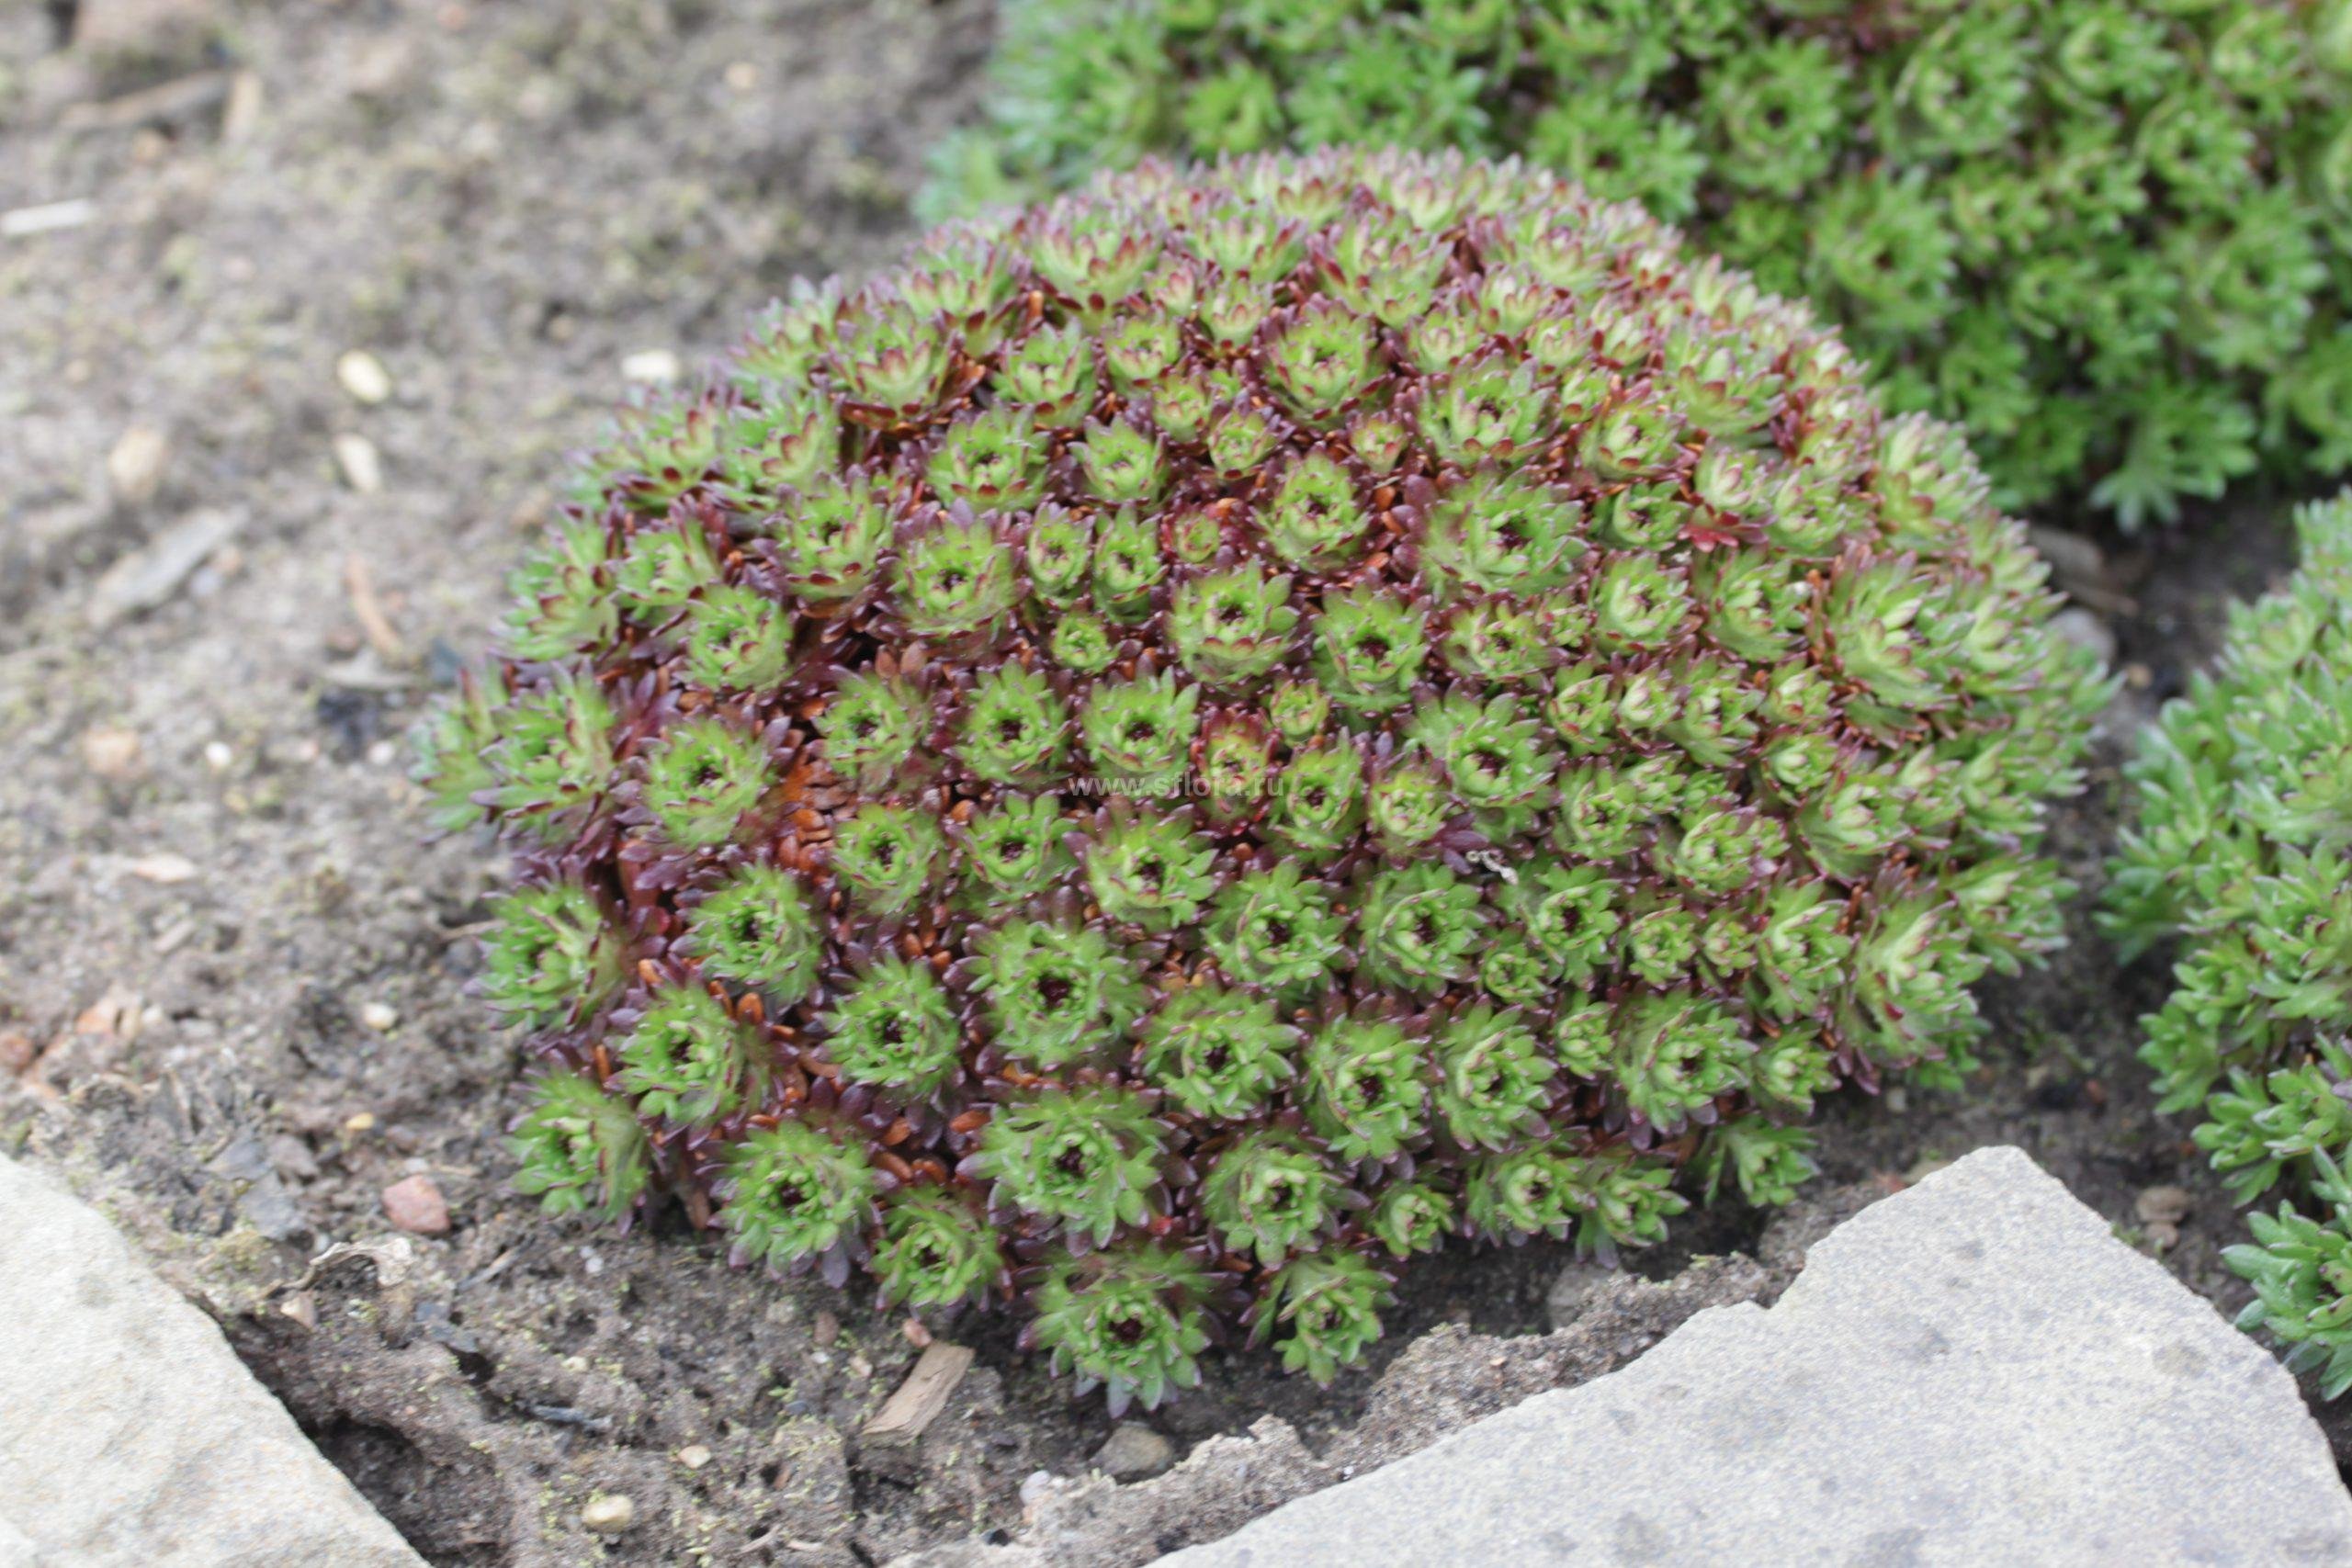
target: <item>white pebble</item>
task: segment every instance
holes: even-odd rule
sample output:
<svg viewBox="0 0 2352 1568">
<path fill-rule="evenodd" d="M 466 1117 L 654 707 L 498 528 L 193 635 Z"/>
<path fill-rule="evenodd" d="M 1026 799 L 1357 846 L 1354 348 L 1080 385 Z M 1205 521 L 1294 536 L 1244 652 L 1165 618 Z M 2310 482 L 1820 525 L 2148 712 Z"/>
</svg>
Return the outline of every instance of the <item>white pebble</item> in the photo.
<svg viewBox="0 0 2352 1568">
<path fill-rule="evenodd" d="M 675 381 L 682 373 L 682 366 L 677 355 L 667 349 L 650 349 L 628 354 L 622 361 L 623 378 L 632 382 L 659 384 Z"/>
<path fill-rule="evenodd" d="M 362 1006 L 359 1011 L 360 1021 L 365 1027 L 379 1033 L 389 1032 L 398 1022 L 399 1015 L 393 1008 L 380 1001 L 369 1001 Z"/>
<path fill-rule="evenodd" d="M 365 495 L 377 493 L 384 487 L 381 460 L 376 446 L 365 436 L 355 433 L 346 433 L 334 436 L 333 446 L 334 456 L 345 480 L 354 491 Z"/>
<path fill-rule="evenodd" d="M 617 1535 L 629 1529 L 635 1522 L 635 1506 L 632 1499 L 625 1495 L 597 1494 L 582 1507 L 581 1517 L 582 1524 L 594 1532 L 606 1535 Z"/>
<path fill-rule="evenodd" d="M 345 391 L 358 403 L 370 406 L 385 402 L 395 389 L 389 373 L 379 360 L 366 350 L 355 349 L 346 352 L 338 358 L 335 368 L 336 378 Z"/>
</svg>

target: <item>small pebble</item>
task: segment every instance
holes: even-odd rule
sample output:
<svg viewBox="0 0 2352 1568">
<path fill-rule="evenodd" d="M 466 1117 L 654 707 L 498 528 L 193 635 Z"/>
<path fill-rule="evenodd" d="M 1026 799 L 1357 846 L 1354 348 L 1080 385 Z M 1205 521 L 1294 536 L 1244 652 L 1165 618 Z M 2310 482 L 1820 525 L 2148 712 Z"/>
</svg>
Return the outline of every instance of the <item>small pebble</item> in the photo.
<svg viewBox="0 0 2352 1568">
<path fill-rule="evenodd" d="M 698 1471 L 709 1463 L 713 1456 L 711 1450 L 698 1443 L 682 1448 L 675 1456 L 678 1462 L 690 1471 Z"/>
<path fill-rule="evenodd" d="M 380 361 L 365 350 L 355 349 L 343 354 L 336 362 L 335 374 L 340 386 L 355 400 L 365 405 L 381 404 L 391 396 L 393 389 L 391 378 Z"/>
<path fill-rule="evenodd" d="M 625 379 L 635 383 L 662 384 L 675 381 L 682 373 L 682 364 L 674 353 L 666 349 L 650 349 L 629 354 L 622 360 L 622 373 Z"/>
<path fill-rule="evenodd" d="M 352 1114 L 344 1122 L 343 1130 L 346 1135 L 363 1135 L 373 1131 L 377 1123 L 377 1119 L 371 1111 L 361 1111 Z"/>
<path fill-rule="evenodd" d="M 1121 1482 L 1141 1481 L 1165 1472 L 1174 1461 L 1174 1447 L 1166 1437 L 1139 1422 L 1122 1421 L 1092 1458 L 1094 1468 Z"/>
<path fill-rule="evenodd" d="M 383 475 L 380 457 L 374 444 L 365 436 L 355 433 L 344 433 L 334 437 L 333 447 L 337 465 L 346 484 L 356 493 L 366 495 L 379 493 L 383 489 Z"/>
<path fill-rule="evenodd" d="M 132 875 L 145 881 L 168 886 L 187 882 L 198 874 L 198 867 L 185 856 L 169 852 L 161 852 L 131 859 L 127 868 Z"/>
<path fill-rule="evenodd" d="M 428 1176 L 411 1176 L 383 1190 L 382 1201 L 387 1217 L 397 1229 L 420 1235 L 444 1235 L 452 1227 L 447 1204 L 438 1188 Z"/>
<path fill-rule="evenodd" d="M 126 429 L 108 450 L 106 462 L 108 483 L 117 502 L 125 506 L 139 507 L 153 500 L 160 487 L 170 456 L 169 439 L 161 430 L 146 425 L 133 425 Z"/>
<path fill-rule="evenodd" d="M 2182 1187 L 2159 1184 L 2143 1190 L 2135 1198 L 2135 1213 L 2142 1221 L 2149 1223 L 2177 1224 L 2188 1214 L 2192 1203 L 2191 1195 Z"/>
<path fill-rule="evenodd" d="M 85 730 L 80 740 L 84 763 L 97 776 L 114 782 L 127 782 L 140 776 L 143 771 L 142 744 L 138 732 L 127 728 L 100 726 Z"/>
<path fill-rule="evenodd" d="M 841 1334 L 841 1325 L 837 1315 L 828 1309 L 820 1309 L 814 1316 L 811 1325 L 811 1337 L 818 1346 L 829 1348 L 835 1343 Z"/>
<path fill-rule="evenodd" d="M 388 1032 L 397 1025 L 400 1017 L 395 1010 L 382 1001 L 368 1001 L 359 1009 L 359 1021 L 367 1029 L 379 1033 Z"/>
<path fill-rule="evenodd" d="M 1617 1271 L 1593 1262 L 1581 1260 L 1569 1262 L 1555 1279 L 1547 1292 L 1546 1308 L 1551 1325 L 1556 1330 L 1569 1325 L 1581 1318 L 1593 1292 L 1608 1280 L 1618 1276 Z"/>
<path fill-rule="evenodd" d="M 2101 618 L 2081 606 L 2070 606 L 2060 611 L 2050 619 L 2049 626 L 2052 634 L 2062 642 L 2091 651 L 2103 665 L 2112 665 L 2119 647 L 2115 634 Z"/>
<path fill-rule="evenodd" d="M 234 761 L 234 750 L 225 742 L 216 740 L 207 743 L 203 750 L 203 756 L 207 765 L 216 772 L 225 772 Z"/>
<path fill-rule="evenodd" d="M 618 1535 L 629 1529 L 635 1524 L 636 1511 L 633 1500 L 626 1495 L 597 1494 L 581 1510 L 581 1521 L 590 1530 L 605 1535 Z"/>
</svg>

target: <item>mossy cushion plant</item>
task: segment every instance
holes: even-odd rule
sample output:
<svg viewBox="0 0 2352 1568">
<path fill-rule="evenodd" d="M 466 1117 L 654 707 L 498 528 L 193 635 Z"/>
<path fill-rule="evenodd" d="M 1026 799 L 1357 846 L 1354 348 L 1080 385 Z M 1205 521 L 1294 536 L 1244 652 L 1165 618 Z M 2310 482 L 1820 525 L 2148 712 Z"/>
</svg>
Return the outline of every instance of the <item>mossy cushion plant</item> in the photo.
<svg viewBox="0 0 2352 1568">
<path fill-rule="evenodd" d="M 2317 1366 L 2328 1397 L 2352 1387 L 2352 493 L 2298 514 L 2302 564 L 2281 590 L 2236 614 L 2220 664 L 2166 708 L 2131 769 L 2136 817 L 2113 867 L 2105 917 L 2128 952 L 2176 939 L 2177 989 L 2151 1019 L 2142 1056 L 2156 1070 L 2165 1110 L 2202 1111 L 2195 1137 L 2241 1202 L 2280 1199 L 2278 1213 L 2254 1215 L 2255 1243 L 2229 1249 L 2227 1261 L 2257 1290 L 2241 1325 L 2264 1328 L 2292 1348 L 2292 1364 Z"/>
<path fill-rule="evenodd" d="M 427 727 L 424 772 L 442 821 L 492 820 L 519 852 L 483 985 L 529 1031 L 548 1076 L 518 1134 L 526 1190 L 615 1218 L 662 1192 L 731 1236 L 740 1259 L 842 1280 L 859 1264 L 894 1303 L 1018 1303 L 1033 1344 L 1122 1405 L 1193 1382 L 1203 1348 L 1239 1329 L 1324 1379 L 1374 1337 L 1396 1266 L 1451 1236 L 1571 1238 L 1598 1254 L 1655 1241 L 1692 1183 L 1776 1200 L 1807 1171 L 1805 1113 L 1833 1086 L 1957 1057 L 1976 1027 L 1967 986 L 2051 944 L 2060 884 L 2034 852 L 2046 796 L 2069 790 L 2100 677 L 2050 637 L 2044 573 L 1950 429 L 1883 414 L 1835 337 L 1642 216 L 1507 164 L 1338 154 L 1137 173 L 996 228 L 948 227 L 862 290 L 809 290 L 773 311 L 707 389 L 631 417 L 522 580 L 503 660 Z"/>
<path fill-rule="evenodd" d="M 1813 297 L 1875 367 L 1892 408 L 1926 410 L 1965 424 L 2006 504 L 2086 491 L 2132 525 L 2258 467 L 2328 474 L 2352 465 L 2352 6 L 2340 0 L 1938 0 L 1895 5 L 1835 0 L 1565 0 L 1541 5 L 1477 0 L 1007 0 L 985 122 L 943 148 L 926 202 L 942 212 L 1055 188 L 1152 152 L 1221 153 L 1351 142 L 1516 152 L 1676 222 L 1775 289 Z"/>
</svg>

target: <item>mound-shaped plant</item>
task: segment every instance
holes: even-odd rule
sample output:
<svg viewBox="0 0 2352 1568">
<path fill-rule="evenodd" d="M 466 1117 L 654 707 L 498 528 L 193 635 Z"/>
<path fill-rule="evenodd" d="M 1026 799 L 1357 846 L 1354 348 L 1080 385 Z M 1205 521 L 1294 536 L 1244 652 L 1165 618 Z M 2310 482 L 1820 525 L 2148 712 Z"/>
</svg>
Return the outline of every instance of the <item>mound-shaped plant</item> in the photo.
<svg viewBox="0 0 2352 1568">
<path fill-rule="evenodd" d="M 2237 611 L 2219 665 L 2167 706 L 2130 770 L 2137 817 L 2113 865 L 2105 918 L 2129 953 L 2166 938 L 2178 940 L 2177 989 L 2146 1023 L 2143 1058 L 2156 1070 L 2165 1111 L 2202 1110 L 2194 1137 L 2242 1203 L 2280 1194 L 2278 1216 L 2254 1215 L 2255 1244 L 2229 1249 L 2227 1259 L 2258 1292 L 2241 1325 L 2264 1328 L 2294 1348 L 2290 1364 L 2320 1366 L 2331 1398 L 2352 1382 L 2352 494 L 2300 512 L 2301 568 L 2278 592 Z"/>
<path fill-rule="evenodd" d="M 2352 8 L 2338 0 L 2030 0 L 1890 5 L 1852 0 L 1570 0 L 1550 5 L 1336 0 L 1213 6 L 1199 0 L 1011 0 L 1003 11 L 989 121 L 943 148 L 926 203 L 942 213 L 1058 187 L 1156 152 L 1201 156 L 1354 142 L 1517 153 L 1678 223 L 1773 288 L 1815 299 L 1877 369 L 1890 404 L 1964 423 L 2008 504 L 2087 488 L 2127 524 L 2173 514 L 2181 495 L 2208 495 L 2258 464 L 2325 474 L 2352 466 Z"/>
<path fill-rule="evenodd" d="M 605 1213 L 666 1192 L 767 1265 L 875 1272 L 884 1298 L 924 1308 L 1017 1297 L 1052 1363 L 1146 1401 L 1193 1380 L 1202 1348 L 1243 1329 L 1323 1378 L 1374 1337 L 1395 1262 L 1458 1235 L 1569 1238 L 1600 1254 L 1659 1236 L 1680 1167 L 1775 1200 L 1808 1169 L 1803 1119 L 1818 1093 L 1961 1053 L 1976 1028 L 1968 985 L 2052 943 L 2060 883 L 2034 854 L 2045 797 L 2069 789 L 2099 676 L 2049 637 L 2042 570 L 1949 429 L 1883 416 L 1835 337 L 1643 217 L 1506 165 L 1335 154 L 1133 175 L 995 229 L 949 227 L 864 289 L 808 291 L 773 311 L 707 389 L 640 413 L 586 468 L 550 549 L 525 571 L 505 658 L 425 728 L 436 819 L 493 821 L 519 852 L 487 981 L 552 1071 L 520 1134 L 526 1188 Z"/>
</svg>

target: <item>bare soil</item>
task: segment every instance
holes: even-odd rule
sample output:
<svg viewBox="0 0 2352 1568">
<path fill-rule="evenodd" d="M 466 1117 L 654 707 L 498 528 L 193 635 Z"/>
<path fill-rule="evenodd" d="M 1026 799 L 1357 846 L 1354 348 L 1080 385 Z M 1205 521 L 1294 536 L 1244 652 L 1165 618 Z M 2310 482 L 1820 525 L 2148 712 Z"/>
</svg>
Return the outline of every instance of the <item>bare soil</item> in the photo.
<svg viewBox="0 0 2352 1568">
<path fill-rule="evenodd" d="M 324 1449 L 435 1563 L 868 1562 L 1019 1523 L 1024 1477 L 1080 1472 L 1111 1424 L 1017 1353 L 1005 1322 L 933 1325 L 979 1352 L 949 1408 L 913 1450 L 881 1450 L 857 1436 L 917 1355 L 903 1322 L 854 1298 L 736 1271 L 674 1217 L 627 1236 L 547 1221 L 503 1188 L 519 1056 L 466 991 L 497 858 L 476 841 L 425 842 L 399 736 L 491 624 L 522 538 L 548 514 L 562 452 L 587 441 L 625 382 L 707 356 L 793 276 L 870 268 L 905 238 L 922 151 L 967 107 L 989 20 L 978 0 L 52 0 L 0 7 L 0 214 L 45 213 L 0 225 L 0 1148 L 62 1170 L 202 1299 Z M 1886 1189 L 1984 1143 L 2018 1143 L 2197 1288 L 2235 1303 L 2218 1255 L 2240 1224 L 2134 1066 L 2135 1018 L 2163 996 L 2161 963 L 2120 970 L 2078 908 L 2074 946 L 2047 970 L 1984 988 L 1995 1034 L 1973 1091 L 1843 1103 L 1825 1119 L 1826 1178 Z M 2214 642 L 2223 602 L 2284 568 L 2283 507 L 2245 502 L 2149 544 L 2072 536 L 2067 577 L 2113 632 L 2131 676 L 2057 845 L 2087 890 L 2112 830 L 2123 744 Z M 1449 1253 L 1410 1272 L 1382 1356 L 1322 1393 L 1250 1354 L 1216 1359 L 1206 1389 L 1150 1418 L 1181 1449 L 1279 1415 L 1318 1450 L 1363 1415 L 1380 1368 L 1421 1333 L 1452 1323 L 1502 1336 L 1542 1331 L 1564 1249 Z M 1693 1218 L 1643 1273 L 1758 1243 L 1760 1219 L 1729 1209 Z M 447 1236 L 398 1236 L 385 1219 L 383 1189 L 422 1174 L 448 1201 Z M 602 1537 L 580 1514 L 597 1493 L 628 1495 L 635 1523 Z M 2151 1226 L 2166 1187 L 2185 1190 L 2186 1213 Z M 386 389 L 339 361 L 356 350 L 382 366 Z"/>
</svg>

